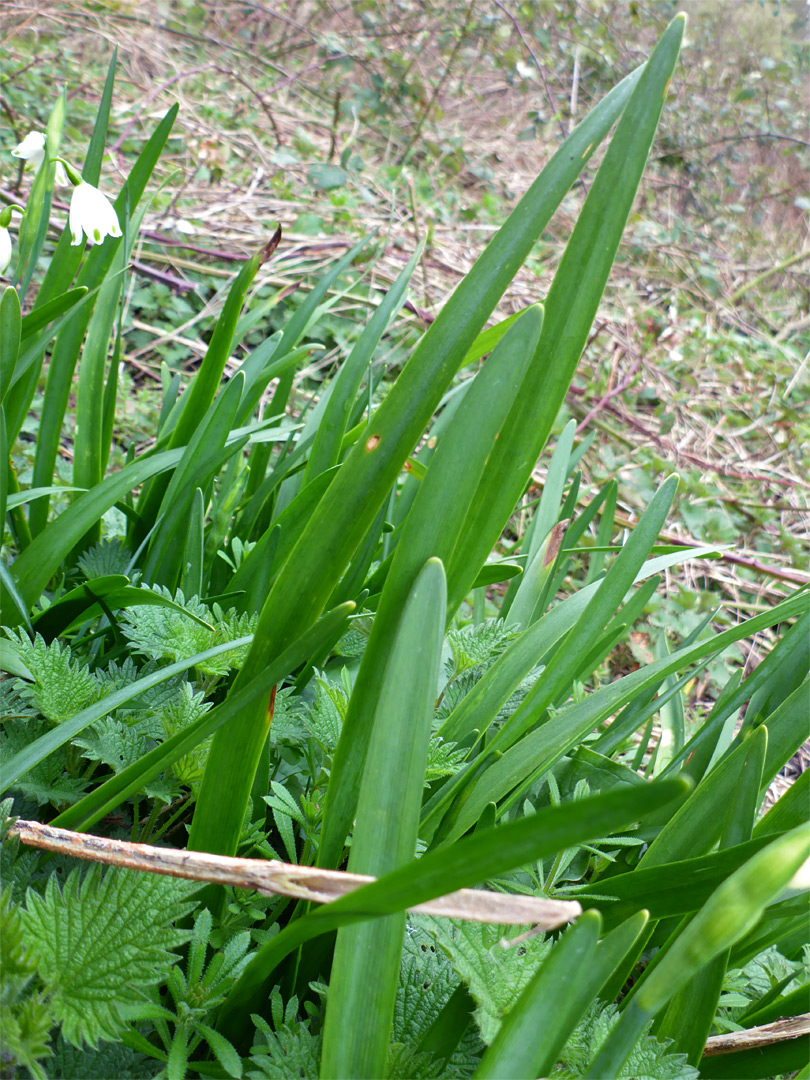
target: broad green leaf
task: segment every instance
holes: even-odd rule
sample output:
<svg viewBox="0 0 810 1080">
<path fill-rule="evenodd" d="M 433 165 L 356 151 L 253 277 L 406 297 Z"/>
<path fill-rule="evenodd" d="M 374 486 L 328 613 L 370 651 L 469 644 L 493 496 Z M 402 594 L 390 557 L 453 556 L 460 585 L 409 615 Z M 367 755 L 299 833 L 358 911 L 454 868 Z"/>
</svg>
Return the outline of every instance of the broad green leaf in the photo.
<svg viewBox="0 0 810 1080">
<path fill-rule="evenodd" d="M 576 427 L 576 420 L 570 420 L 559 437 L 547 471 L 540 503 L 524 538 L 521 550 L 525 553 L 527 574 L 542 545 L 546 542 L 553 527 L 559 519 L 564 485 L 566 480 Z M 508 591 L 503 603 L 502 616 L 506 617 L 511 611 L 512 606 L 521 591 L 529 591 L 528 580 L 525 573 L 523 578 Z M 533 596 L 531 603 L 522 599 L 521 609 L 528 607 L 529 617 L 536 601 Z M 512 620 L 527 626 L 527 619 L 512 615 Z"/>
<path fill-rule="evenodd" d="M 33 676 L 20 657 L 18 651 L 14 647 L 11 642 L 4 638 L 0 638 L 0 671 L 23 678 L 33 682 Z"/>
<path fill-rule="evenodd" d="M 209 629 L 214 629 L 197 615 L 152 589 L 130 585 L 127 575 L 110 575 L 103 577 L 95 578 L 69 591 L 33 619 L 33 628 L 48 642 L 63 633 L 99 616 L 104 612 L 143 605 L 167 607 L 180 613 Z M 103 607 L 98 603 L 103 600 Z"/>
<path fill-rule="evenodd" d="M 157 527 L 151 536 L 143 566 L 144 577 L 148 581 L 174 588 L 180 573 L 189 515 L 197 488 L 206 488 L 221 467 L 225 456 L 238 452 L 247 441 L 246 437 L 236 440 L 230 438 L 245 378 L 238 372 L 226 385 L 203 417 L 196 417 L 189 441 L 176 468 L 170 478 L 165 476 L 165 489 L 159 506 Z M 156 478 L 151 489 L 157 493 L 160 478 Z"/>
<path fill-rule="evenodd" d="M 520 434 L 519 449 L 504 442 L 493 450 L 489 484 L 483 486 L 478 501 L 465 525 L 464 541 L 455 552 L 453 562 L 446 564 L 448 584 L 456 580 L 458 566 L 481 566 L 496 538 L 485 524 L 491 520 L 505 520 L 516 504 L 557 417 L 553 404 L 561 405 L 589 334 L 649 152 L 679 52 L 684 20 L 677 17 L 667 28 L 643 70 L 624 111 L 589 192 L 546 299 L 546 315 L 536 357 L 526 379 L 525 392 L 518 396 L 506 430 Z M 454 611 L 465 595 L 449 588 L 449 608 Z"/>
<path fill-rule="evenodd" d="M 728 808 L 734 797 L 749 748 L 744 740 L 718 764 L 700 783 L 687 801 L 664 826 L 641 860 L 640 867 L 650 867 L 708 850 L 719 838 L 724 825 Z M 806 680 L 767 720 L 767 748 L 761 774 L 762 786 L 766 787 L 807 738 L 807 719 L 810 714 L 810 680 Z"/>
<path fill-rule="evenodd" d="M 29 609 L 36 603 L 51 577 L 58 569 L 67 555 L 90 527 L 110 508 L 129 492 L 150 477 L 174 466 L 180 459 L 183 450 L 174 450 L 136 461 L 108 477 L 93 489 L 82 495 L 46 529 L 38 535 L 13 564 L 13 576 L 20 594 Z M 4 614 L 5 624 L 13 626 L 19 621 Z"/>
<path fill-rule="evenodd" d="M 754 827 L 753 836 L 758 838 L 782 833 L 810 820 L 810 769 L 805 769 L 782 795 L 759 820 Z"/>
<path fill-rule="evenodd" d="M 271 242 L 244 263 L 230 288 L 222 311 L 217 321 L 205 355 L 189 386 L 179 402 L 176 418 L 169 417 L 166 428 L 169 449 L 192 444 L 195 435 L 199 434 L 199 425 L 207 419 L 221 381 L 225 365 L 230 355 L 235 330 L 247 292 L 259 268 L 275 245 Z M 139 513 L 144 522 L 143 529 L 148 530 L 157 518 L 170 482 L 168 477 L 153 481 L 139 502 Z M 238 376 L 240 398 L 245 376 Z M 230 380 L 220 396 L 221 401 L 234 380 Z M 234 416 L 239 403 L 238 397 L 232 408 Z"/>
<path fill-rule="evenodd" d="M 701 1080 L 771 1080 L 775 1077 L 791 1076 L 793 1080 L 806 1080 L 810 1075 L 810 1044 L 806 1036 L 801 1036 L 784 1041 L 731 1053 L 718 1054 L 700 1059 L 699 1065 Z"/>
<path fill-rule="evenodd" d="M 402 529 L 352 694 L 331 771 L 327 797 L 327 810 L 319 853 L 320 865 L 336 864 L 354 814 L 356 794 L 369 738 L 369 721 L 384 690 L 385 669 L 395 626 L 414 578 L 428 557 L 450 558 L 462 530 L 469 506 L 474 502 L 494 447 L 503 434 L 503 427 L 534 350 L 542 323 L 542 310 L 531 309 L 506 334 L 475 379 L 441 439 Z M 448 505 L 448 492 L 452 492 L 452 502 Z"/>
<path fill-rule="evenodd" d="M 93 307 L 92 302 L 81 305 L 61 329 L 50 359 L 32 482 L 32 486 L 49 486 L 52 482 L 62 425 L 72 384 L 75 367 Z M 179 107 L 175 104 L 158 125 L 134 164 L 125 184 L 114 203 L 114 208 L 120 222 L 127 209 L 134 214 L 153 170 L 169 136 Z M 107 237 L 104 243 L 95 245 L 88 255 L 76 283 L 92 291 L 102 284 L 109 273 L 122 238 Z M 39 534 L 47 524 L 48 500 L 39 500 L 31 509 L 29 517 L 32 533 Z M 101 129 L 98 124 L 93 136 L 99 135 L 98 157 L 99 167 L 106 129 L 106 119 Z M 39 295 L 42 302 L 53 298 L 45 287 L 48 283 L 47 276 Z M 64 255 L 66 264 L 74 258 L 66 245 Z M 113 64 L 105 92 L 111 93 Z M 62 238 L 68 246 L 69 240 L 66 231 Z M 55 257 L 61 255 L 58 247 Z"/>
<path fill-rule="evenodd" d="M 0 403 L 2 403 L 6 390 L 10 384 L 16 366 L 20 343 L 22 322 L 19 297 L 16 289 L 12 286 L 6 286 L 0 299 Z M 1 467 L 6 468 L 6 462 L 4 457 Z"/>
<path fill-rule="evenodd" d="M 304 483 L 338 463 L 342 440 L 347 428 L 351 410 L 361 383 L 373 358 L 374 351 L 389 323 L 401 305 L 410 279 L 424 249 L 424 243 L 418 245 L 416 250 L 393 284 L 367 324 L 335 379 L 335 385 L 321 419 L 309 457 L 304 478 Z"/>
<path fill-rule="evenodd" d="M 287 354 L 298 344 L 311 322 L 316 320 L 319 307 L 328 290 L 344 271 L 349 267 L 372 237 L 366 236 L 356 244 L 321 277 L 285 325 L 275 355 L 282 362 Z M 293 384 L 294 370 L 285 365 L 273 396 L 264 413 L 265 417 L 283 413 L 286 409 L 288 397 Z M 255 448 L 250 459 L 251 476 L 248 483 L 247 494 L 252 497 L 264 481 L 270 454 L 263 448 Z"/>
<path fill-rule="evenodd" d="M 194 492 L 188 523 L 184 546 L 184 552 L 179 585 L 185 596 L 201 596 L 203 591 L 203 543 L 204 521 L 204 497 L 201 488 L 197 487 Z"/>
<path fill-rule="evenodd" d="M 21 341 L 24 341 L 33 334 L 43 329 L 55 320 L 67 312 L 86 296 L 87 288 L 75 288 L 67 291 L 45 304 L 37 306 L 22 318 L 21 333 Z"/>
<path fill-rule="evenodd" d="M 47 235 L 55 180 L 56 164 L 54 159 L 58 153 L 64 125 L 67 99 L 63 88 L 51 110 L 46 129 L 46 139 L 47 153 L 43 158 L 28 197 L 19 235 L 19 254 L 15 275 L 15 285 L 18 285 L 21 299 L 25 298 Z"/>
<path fill-rule="evenodd" d="M 697 1067 L 713 1024 L 727 968 L 729 951 L 725 950 L 700 969 L 672 998 L 654 1032 L 657 1038 L 671 1040 L 673 1052 L 685 1053 L 690 1064 Z M 768 737 L 767 729 L 764 725 L 759 727 L 745 745 L 746 752 L 736 787 L 731 798 L 720 842 L 721 849 L 749 842 L 759 803 Z"/>
<path fill-rule="evenodd" d="M 599 724 L 627 702 L 658 683 L 663 676 L 681 669 L 755 632 L 757 627 L 777 623 L 790 612 L 794 614 L 810 604 L 810 594 L 799 594 L 768 612 L 647 666 L 599 689 L 557 715 L 553 720 L 525 736 L 501 756 L 496 758 L 481 773 L 481 761 L 477 763 L 478 776 L 463 795 L 451 825 L 445 828 L 443 836 L 451 839 L 462 834 L 475 823 L 487 804 L 499 800 L 530 777 L 539 777 Z M 787 745 L 794 745 L 799 713 L 791 712 L 789 721 L 781 726 L 788 738 Z M 684 835 L 672 830 L 673 842 L 691 849 L 694 839 L 691 831 Z M 494 741 L 487 748 L 488 755 L 494 745 Z"/>
</svg>

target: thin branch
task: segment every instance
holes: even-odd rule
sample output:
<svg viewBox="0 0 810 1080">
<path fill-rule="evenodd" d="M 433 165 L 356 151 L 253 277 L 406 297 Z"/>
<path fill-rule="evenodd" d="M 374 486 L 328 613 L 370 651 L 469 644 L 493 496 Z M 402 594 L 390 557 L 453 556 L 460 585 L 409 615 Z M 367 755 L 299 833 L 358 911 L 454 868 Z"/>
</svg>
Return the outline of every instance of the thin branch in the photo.
<svg viewBox="0 0 810 1080">
<path fill-rule="evenodd" d="M 563 139 L 567 138 L 567 131 L 546 77 L 544 69 L 525 35 L 519 23 L 515 17 L 500 0 L 493 0 L 496 6 L 507 16 L 514 26 L 520 38 L 532 59 L 541 78 L 552 113 L 557 117 L 558 123 Z"/>
<path fill-rule="evenodd" d="M 276 860 L 244 859 L 122 841 L 60 829 L 32 821 L 18 820 L 10 829 L 24 844 L 90 861 L 175 877 L 255 890 L 265 895 L 281 895 L 318 903 L 328 903 L 376 879 L 370 876 L 283 863 Z M 517 925 L 533 924 L 544 929 L 552 929 L 574 920 L 582 911 L 579 902 L 546 899 L 474 889 L 462 889 L 409 909 L 416 912 L 486 923 Z"/>
</svg>

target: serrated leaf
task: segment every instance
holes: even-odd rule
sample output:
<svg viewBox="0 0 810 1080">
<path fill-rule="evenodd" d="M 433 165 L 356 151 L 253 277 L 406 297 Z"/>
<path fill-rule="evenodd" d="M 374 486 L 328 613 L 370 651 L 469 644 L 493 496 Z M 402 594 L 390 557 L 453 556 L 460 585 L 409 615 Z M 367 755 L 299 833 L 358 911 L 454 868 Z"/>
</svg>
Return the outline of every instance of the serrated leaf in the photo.
<svg viewBox="0 0 810 1080">
<path fill-rule="evenodd" d="M 116 1040 L 124 1027 L 122 1009 L 143 1003 L 142 989 L 161 983 L 177 949 L 191 935 L 171 925 L 194 908 L 186 899 L 196 888 L 195 884 L 119 869 L 103 873 L 96 865 L 86 874 L 77 869 L 70 873 L 62 890 L 52 875 L 42 896 L 29 889 L 24 916 L 26 934 L 39 958 L 39 972 L 49 989 L 52 1018 L 61 1024 L 63 1037 L 75 1046 L 98 1043 L 99 1039 Z"/>
<path fill-rule="evenodd" d="M 425 917 L 425 926 L 448 957 L 459 978 L 467 985 L 476 1005 L 475 1018 L 482 1040 L 487 1044 L 492 1042 L 504 1017 L 550 951 L 551 943 L 543 934 L 537 934 L 514 946 L 505 948 L 504 943 L 519 936 L 524 928 L 437 919 Z"/>
</svg>

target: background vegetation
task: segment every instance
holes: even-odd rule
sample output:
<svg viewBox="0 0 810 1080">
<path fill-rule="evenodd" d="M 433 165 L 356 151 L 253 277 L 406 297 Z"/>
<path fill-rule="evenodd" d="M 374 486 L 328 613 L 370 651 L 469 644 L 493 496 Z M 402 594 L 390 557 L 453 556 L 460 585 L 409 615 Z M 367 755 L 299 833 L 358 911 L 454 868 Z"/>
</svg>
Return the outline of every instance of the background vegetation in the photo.
<svg viewBox="0 0 810 1080">
<path fill-rule="evenodd" d="M 474 262 L 579 120 L 650 53 L 679 6 L 673 3 L 413 4 L 9 3 L 2 10 L 0 199 L 36 205 L 32 177 L 8 153 L 29 129 L 53 131 L 62 86 L 68 91 L 61 154 L 101 171 L 101 189 L 119 199 L 128 271 L 93 250 L 77 282 L 103 285 L 71 384 L 69 322 L 50 350 L 43 302 L 68 286 L 64 191 L 57 188 L 37 240 L 19 324 L 7 291 L 0 321 L 23 338 L 0 382 L 12 428 L 3 555 L 3 779 L 18 815 L 133 840 L 341 867 L 382 877 L 378 888 L 321 908 L 251 893 L 190 888 L 147 875 L 67 871 L 73 863 L 4 847 L 4 1012 L 9 1070 L 56 1076 L 118 1075 L 727 1076 L 705 1041 L 807 1011 L 806 898 L 791 875 L 806 857 L 804 779 L 762 817 L 795 773 L 807 730 L 810 369 L 806 6 L 798 3 L 688 4 L 690 26 L 654 143 L 592 329 L 588 329 L 635 184 L 620 170 L 644 164 L 644 137 L 625 130 L 626 163 L 598 148 L 520 263 Z M 581 902 L 589 911 L 567 929 L 518 940 L 502 961 L 502 927 L 396 913 L 459 887 L 483 883 L 508 895 Z M 795 1039 L 732 1055 L 738 1076 L 784 1076 L 808 1067 Z M 556 373 L 533 414 L 504 373 L 529 364 L 537 342 L 552 342 Z M 381 436 L 362 432 L 366 412 L 379 407 L 384 449 L 396 437 L 391 473 L 362 473 Z M 445 339 L 449 354 L 409 406 L 406 379 Z M 484 447 L 506 427 L 493 480 Z M 524 1051 L 540 1017 L 549 1037 Z M 511 325 L 478 332 L 547 299 Z M 34 241 L 31 227 L 13 238 L 23 254 Z M 68 370 L 59 410 L 55 372 Z M 549 433 L 555 451 L 532 463 Z M 118 46 L 114 96 L 107 71 Z"/>
</svg>

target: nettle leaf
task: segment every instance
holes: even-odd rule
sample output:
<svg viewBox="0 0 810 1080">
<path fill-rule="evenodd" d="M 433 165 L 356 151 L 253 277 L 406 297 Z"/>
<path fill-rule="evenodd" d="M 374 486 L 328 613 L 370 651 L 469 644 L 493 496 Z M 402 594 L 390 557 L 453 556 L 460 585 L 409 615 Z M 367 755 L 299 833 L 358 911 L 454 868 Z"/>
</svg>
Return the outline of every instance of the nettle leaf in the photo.
<svg viewBox="0 0 810 1080">
<path fill-rule="evenodd" d="M 308 733 L 328 752 L 334 751 L 338 741 L 348 705 L 347 696 L 341 687 L 319 677 L 316 681 L 316 699 L 304 718 L 304 725 Z"/>
<path fill-rule="evenodd" d="M 88 581 L 95 578 L 126 573 L 132 557 L 120 538 L 103 540 L 86 551 L 78 560 L 78 568 Z"/>
<path fill-rule="evenodd" d="M 392 1028 L 392 1052 L 401 1046 L 414 1048 L 418 1046 L 461 981 L 446 952 L 437 945 L 435 938 L 425 924 L 432 920 L 422 916 L 413 916 L 408 919 L 403 945 L 399 982 Z M 471 1024 L 444 1066 L 441 1075 L 447 1078 L 471 1076 L 485 1047 Z M 420 1069 L 412 1075 L 426 1076 L 434 1074 L 431 1070 L 435 1060 L 429 1055 L 423 1055 L 411 1065 Z M 389 1060 L 389 1066 L 399 1067 L 400 1059 L 398 1049 L 395 1058 Z"/>
<path fill-rule="evenodd" d="M 448 957 L 456 973 L 467 986 L 477 1006 L 474 1015 L 482 1040 L 488 1045 L 494 1038 L 506 1013 L 513 1007 L 516 999 L 548 954 L 552 944 L 541 934 L 534 935 L 515 945 L 504 947 L 511 940 L 519 937 L 527 928 L 423 917 L 425 926 Z"/>
<path fill-rule="evenodd" d="M 32 704 L 29 684 L 17 677 L 10 677 L 0 681 L 0 716 L 5 723 L 11 720 L 28 720 L 36 716 L 36 710 Z"/>
<path fill-rule="evenodd" d="M 87 788 L 87 782 L 81 778 L 69 776 L 66 772 L 64 753 L 57 752 L 43 759 L 14 783 L 13 789 L 40 805 L 52 804 L 62 810 L 77 801 Z M 35 719 L 23 725 L 7 725 L 0 733 L 0 757 L 9 760 L 48 729 L 48 723 Z"/>
<path fill-rule="evenodd" d="M 213 703 L 205 701 L 203 692 L 195 692 L 190 683 L 184 682 L 181 686 L 179 692 L 159 713 L 164 736 L 168 739 L 194 722 L 211 709 Z M 171 768 L 174 775 L 181 783 L 190 785 L 201 781 L 212 739 L 208 738 L 174 762 Z"/>
<path fill-rule="evenodd" d="M 391 1037 L 395 1043 L 418 1045 L 458 985 L 460 981 L 446 953 L 438 948 L 434 935 L 425 927 L 426 917 L 414 916 L 408 922 L 404 939 L 399 982 Z"/>
<path fill-rule="evenodd" d="M 157 713 L 175 698 L 183 684 L 187 681 L 186 674 L 182 672 L 147 689 L 116 710 L 115 715 L 125 720 L 128 725 L 139 733 L 156 739 L 161 737 L 162 727 Z M 120 664 L 112 660 L 106 669 L 99 669 L 96 673 L 105 696 L 124 688 L 140 678 L 150 675 L 161 667 L 157 661 L 150 661 L 138 667 L 129 656 Z"/>
<path fill-rule="evenodd" d="M 261 1017 L 254 1014 L 252 1018 L 258 1030 L 255 1042 L 251 1050 L 250 1061 L 254 1068 L 245 1072 L 246 1080 L 300 1080 L 320 1075 L 321 1033 L 316 1035 L 311 1032 L 309 1020 L 302 1021 L 291 1017 L 283 1023 L 276 1023 L 275 1030 Z"/>
<path fill-rule="evenodd" d="M 349 659 L 355 659 L 361 657 L 365 649 L 368 639 L 368 634 L 354 626 L 340 639 L 333 649 L 334 654 L 341 657 Z"/>
<path fill-rule="evenodd" d="M 757 956 L 742 968 L 728 970 L 724 979 L 722 993 L 719 1001 L 715 1025 L 719 1031 L 732 1031 L 738 1028 L 736 1021 L 740 1014 L 752 1008 L 753 1004 L 790 976 L 795 976 L 782 987 L 781 993 L 786 994 L 808 980 L 810 973 L 808 961 L 810 954 L 806 949 L 802 960 L 792 961 L 784 957 L 775 945 Z"/>
<path fill-rule="evenodd" d="M 28 890 L 24 915 L 26 935 L 39 959 L 39 973 L 50 992 L 50 1007 L 53 1020 L 61 1024 L 63 1037 L 75 1046 L 118 1039 L 126 1025 L 125 1010 L 144 1003 L 144 989 L 162 982 L 176 958 L 173 951 L 189 939 L 190 933 L 172 926 L 195 907 L 186 898 L 198 887 L 193 883 L 119 869 L 104 872 L 96 865 L 86 873 L 78 868 L 69 874 L 61 891 L 53 876 L 49 879 L 43 896 Z"/>
<path fill-rule="evenodd" d="M 400 1044 L 392 1043 L 389 1048 L 386 1066 L 386 1080 L 435 1080 L 439 1077 L 446 1077 L 453 1074 L 448 1074 L 445 1070 L 444 1062 L 431 1054 L 417 1051 L 413 1047 Z"/>
<path fill-rule="evenodd" d="M 301 708 L 300 699 L 294 695 L 294 687 L 286 687 L 277 691 L 271 728 L 269 737 L 271 745 L 283 744 L 288 745 L 295 745 L 305 742 L 308 736 L 308 731 L 305 725 L 305 710 Z"/>
<path fill-rule="evenodd" d="M 73 659 L 70 647 L 56 640 L 47 645 L 38 633 L 32 641 L 23 630 L 6 630 L 26 666 L 34 677 L 34 684 L 27 689 L 39 712 L 54 724 L 62 723 L 99 699 L 103 693 L 102 687 L 95 675 L 81 662 Z"/>
<path fill-rule="evenodd" d="M 146 751 L 148 747 L 146 738 L 130 728 L 123 720 L 113 717 L 104 717 L 72 741 L 74 745 L 82 749 L 84 758 L 101 762 L 117 773 L 136 762 Z"/>
<path fill-rule="evenodd" d="M 53 1080 L 109 1080 L 114 1077 L 118 1080 L 139 1080 L 153 1073 L 154 1063 L 144 1055 L 124 1045 L 111 1043 L 92 1049 L 74 1047 L 59 1036 L 55 1041 L 48 1064 L 48 1076 Z"/>
<path fill-rule="evenodd" d="M 440 736 L 433 736 L 430 740 L 428 747 L 425 776 L 425 786 L 442 777 L 454 775 L 466 759 L 468 751 L 464 749 L 456 749 L 456 744 L 452 742 L 445 742 Z"/>
<path fill-rule="evenodd" d="M 618 1011 L 615 1005 L 604 1006 L 596 1001 L 570 1037 L 553 1073 L 555 1080 L 578 1080 L 586 1074 L 599 1049 L 618 1020 Z M 618 1080 L 699 1080 L 699 1072 L 688 1064 L 686 1054 L 672 1054 L 668 1052 L 669 1041 L 660 1042 L 649 1034 L 650 1021 L 622 1067 L 613 1075 Z"/>
<path fill-rule="evenodd" d="M 452 657 L 449 674 L 457 674 L 470 668 L 487 667 L 501 654 L 511 638 L 516 636 L 515 626 L 509 626 L 500 619 L 492 619 L 482 623 L 448 631 L 447 642 L 451 649 Z"/>
<path fill-rule="evenodd" d="M 196 596 L 187 600 L 179 588 L 173 595 L 166 587 L 154 586 L 152 590 L 183 608 L 183 613 L 172 608 L 149 605 L 136 605 L 121 614 L 122 630 L 135 649 L 154 660 L 182 660 L 235 638 L 252 634 L 259 616 L 248 614 L 239 615 L 234 609 L 226 613 L 215 603 L 211 609 Z M 220 676 L 243 663 L 249 647 L 245 645 L 219 655 L 200 665 L 199 670 L 208 676 Z"/>
</svg>

